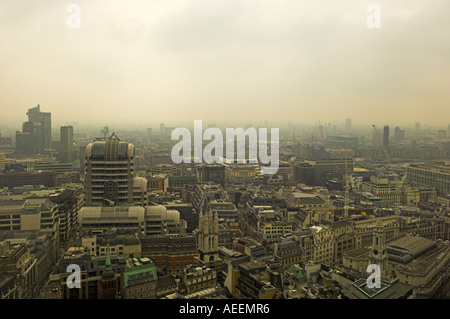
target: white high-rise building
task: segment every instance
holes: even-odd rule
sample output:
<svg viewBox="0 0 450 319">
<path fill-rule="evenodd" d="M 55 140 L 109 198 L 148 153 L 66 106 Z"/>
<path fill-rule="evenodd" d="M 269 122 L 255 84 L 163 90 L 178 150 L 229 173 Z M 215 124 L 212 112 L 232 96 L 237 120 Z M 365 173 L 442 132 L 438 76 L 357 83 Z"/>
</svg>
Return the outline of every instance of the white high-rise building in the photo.
<svg viewBox="0 0 450 319">
<path fill-rule="evenodd" d="M 143 206 L 147 204 L 147 184 L 145 179 L 141 177 L 135 177 L 135 150 L 134 145 L 126 141 L 122 141 L 114 134 L 106 139 L 99 139 L 90 144 L 86 147 L 85 168 L 85 196 L 86 206 L 105 206 L 128 205 L 138 205 Z"/>
</svg>

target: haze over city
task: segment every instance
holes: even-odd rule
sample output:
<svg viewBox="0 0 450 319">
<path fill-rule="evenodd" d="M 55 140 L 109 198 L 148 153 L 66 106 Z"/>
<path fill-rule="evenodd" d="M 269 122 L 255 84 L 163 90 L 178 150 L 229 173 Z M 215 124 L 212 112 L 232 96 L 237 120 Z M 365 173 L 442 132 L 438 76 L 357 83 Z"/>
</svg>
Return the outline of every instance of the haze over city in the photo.
<svg viewBox="0 0 450 319">
<path fill-rule="evenodd" d="M 0 1 L 0 35 L 2 42 L 0 57 L 1 124 L 18 130 L 22 122 L 23 109 L 39 104 L 52 114 L 55 125 L 77 122 L 84 124 L 157 124 L 164 120 L 191 122 L 195 119 L 216 122 L 242 119 L 248 122 L 269 121 L 290 121 L 304 123 L 343 121 L 350 116 L 354 123 L 411 125 L 418 121 L 432 125 L 448 125 L 450 96 L 446 93 L 450 81 L 449 42 L 443 39 L 448 35 L 450 5 L 449 1 L 376 1 L 381 10 L 381 29 L 369 29 L 366 24 L 368 16 L 367 7 L 373 1 L 205 1 L 79 1 L 81 28 L 69 29 L 66 23 L 69 16 L 68 3 L 57 1 Z"/>
<path fill-rule="evenodd" d="M 142 0 L 0 1 L 0 298 L 53 300 L 94 299 L 112 300 L 113 304 L 96 307 L 104 318 L 106 310 L 142 310 L 151 315 L 154 308 L 172 319 L 173 315 L 295 314 L 313 309 L 321 316 L 336 315 L 337 307 L 308 307 L 307 300 L 450 299 L 450 83 L 449 0 Z M 146 299 L 144 307 L 120 305 L 117 300 Z M 405 317 L 405 309 L 416 310 L 410 305 L 397 307 L 400 317 Z M 171 306 L 160 308 L 156 300 L 172 300 Z M 354 309 L 343 303 L 345 314 Z"/>
</svg>

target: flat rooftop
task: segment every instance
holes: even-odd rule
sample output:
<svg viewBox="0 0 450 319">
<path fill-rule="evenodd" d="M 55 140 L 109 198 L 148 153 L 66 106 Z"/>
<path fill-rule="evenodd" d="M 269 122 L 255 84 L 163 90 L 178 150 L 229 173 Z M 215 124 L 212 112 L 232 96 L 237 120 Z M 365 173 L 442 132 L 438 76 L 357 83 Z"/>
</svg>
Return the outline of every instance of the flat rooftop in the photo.
<svg viewBox="0 0 450 319">
<path fill-rule="evenodd" d="M 427 251 L 428 251 L 436 246 L 436 242 L 422 237 L 416 236 L 404 236 L 400 238 L 392 241 L 387 244 L 387 248 L 401 252 L 410 254 L 413 257 L 415 257 Z"/>
</svg>

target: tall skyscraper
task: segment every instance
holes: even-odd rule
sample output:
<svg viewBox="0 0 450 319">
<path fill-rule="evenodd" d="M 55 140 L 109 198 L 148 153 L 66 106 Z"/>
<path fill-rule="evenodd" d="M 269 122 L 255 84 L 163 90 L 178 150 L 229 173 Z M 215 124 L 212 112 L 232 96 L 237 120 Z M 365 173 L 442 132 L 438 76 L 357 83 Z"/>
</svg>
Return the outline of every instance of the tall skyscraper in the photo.
<svg viewBox="0 0 450 319">
<path fill-rule="evenodd" d="M 29 109 L 27 113 L 29 121 L 35 125 L 35 127 L 41 125 L 41 133 L 38 134 L 38 141 L 43 143 L 44 149 L 48 149 L 51 148 L 51 112 L 40 112 L 40 104 L 35 107 Z"/>
<path fill-rule="evenodd" d="M 398 142 L 399 141 L 401 141 L 405 139 L 405 130 L 400 129 L 398 126 L 396 128 L 395 126 L 394 133 L 394 140 Z"/>
<path fill-rule="evenodd" d="M 40 107 L 38 104 L 37 106 L 28 110 L 27 114 L 29 120 L 22 125 L 22 132 L 16 131 L 16 152 L 20 154 L 33 154 L 42 153 L 46 149 L 51 148 L 51 113 L 40 112 Z"/>
<path fill-rule="evenodd" d="M 151 139 L 152 137 L 152 128 L 147 128 L 147 138 Z"/>
<path fill-rule="evenodd" d="M 347 118 L 346 121 L 346 130 L 349 131 L 351 130 L 352 122 L 351 118 Z"/>
<path fill-rule="evenodd" d="M 73 151 L 73 127 L 71 126 L 61 126 L 60 131 L 61 151 L 65 152 L 69 152 Z"/>
<path fill-rule="evenodd" d="M 71 126 L 62 126 L 60 129 L 60 159 L 64 161 L 70 162 L 74 160 L 75 158 L 73 142 L 73 127 Z"/>
<path fill-rule="evenodd" d="M 415 124 L 415 131 L 420 131 L 420 123 L 418 122 L 416 123 Z"/>
<path fill-rule="evenodd" d="M 390 140 L 389 133 L 389 126 L 384 126 L 383 137 L 383 147 L 387 148 L 385 149 L 389 148 L 389 138 Z"/>
<path fill-rule="evenodd" d="M 85 198 L 86 206 L 101 206 L 130 205 L 146 205 L 147 179 L 140 177 L 135 177 L 135 149 L 134 145 L 126 141 L 122 141 L 114 134 L 106 139 L 99 139 L 90 144 L 86 147 L 85 160 Z"/>
<path fill-rule="evenodd" d="M 21 154 L 25 154 L 29 155 L 36 154 L 36 146 L 34 138 L 34 134 L 29 132 L 22 132 L 16 131 L 16 153 Z"/>
<path fill-rule="evenodd" d="M 164 123 L 161 123 L 160 126 L 160 138 L 164 140 L 166 139 L 166 127 Z"/>
</svg>

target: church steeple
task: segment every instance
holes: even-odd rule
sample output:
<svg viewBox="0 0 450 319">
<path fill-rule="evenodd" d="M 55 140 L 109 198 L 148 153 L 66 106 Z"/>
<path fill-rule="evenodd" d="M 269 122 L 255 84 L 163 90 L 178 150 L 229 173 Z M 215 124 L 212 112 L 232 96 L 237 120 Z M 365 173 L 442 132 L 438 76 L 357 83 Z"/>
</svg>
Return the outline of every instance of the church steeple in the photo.
<svg viewBox="0 0 450 319">
<path fill-rule="evenodd" d="M 115 274 L 111 267 L 111 261 L 109 244 L 107 247 L 106 254 L 105 267 L 102 273 L 101 278 L 101 298 L 104 299 L 110 299 L 115 298 L 116 294 L 118 291 L 117 281 L 115 278 Z"/>
<path fill-rule="evenodd" d="M 106 258 L 104 271 L 102 273 L 102 280 L 105 281 L 114 279 L 114 272 L 111 267 L 110 249 L 108 244 L 108 246 L 106 252 Z"/>
</svg>

